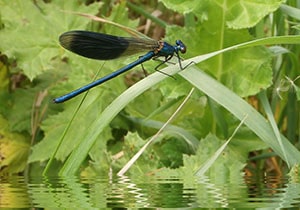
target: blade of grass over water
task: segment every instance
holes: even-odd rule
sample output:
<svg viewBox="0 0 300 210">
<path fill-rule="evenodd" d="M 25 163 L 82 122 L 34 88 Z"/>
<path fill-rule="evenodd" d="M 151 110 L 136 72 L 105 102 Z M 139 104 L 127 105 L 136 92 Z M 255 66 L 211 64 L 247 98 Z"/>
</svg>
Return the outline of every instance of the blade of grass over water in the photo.
<svg viewBox="0 0 300 210">
<path fill-rule="evenodd" d="M 55 159 L 55 157 L 59 149 L 62 144 L 65 137 L 70 128 L 70 127 L 76 116 L 79 110 L 83 103 L 89 92 L 88 90 L 82 97 L 82 100 L 81 98 L 80 102 L 75 110 L 73 115 L 65 129 L 62 134 L 61 137 L 58 142 L 59 142 L 47 164 L 43 172 L 43 175 L 46 175 L 48 171 L 49 170 L 52 163 Z M 95 75 L 94 77 L 94 81 L 96 79 L 100 71 L 103 67 L 104 63 L 98 70 Z"/>
<path fill-rule="evenodd" d="M 284 148 L 280 134 L 280 131 L 279 131 L 275 121 L 273 113 L 271 109 L 271 107 L 267 99 L 266 91 L 264 90 L 258 94 L 258 96 L 264 108 L 265 112 L 267 115 L 269 121 L 276 137 L 276 139 L 278 142 L 280 146 L 281 151 L 282 149 L 283 156 L 287 159 L 287 154 L 285 154 L 289 151 L 285 151 Z M 287 161 L 288 167 L 290 168 L 289 162 Z"/>
<path fill-rule="evenodd" d="M 177 114 L 183 107 L 191 96 L 194 90 L 194 88 L 192 88 L 188 95 L 172 115 L 167 121 L 158 131 L 137 153 L 133 156 L 117 174 L 119 176 L 123 176 L 129 169 L 140 156 L 147 148 L 160 134 L 175 117 Z"/>
<path fill-rule="evenodd" d="M 160 71 L 162 71 L 169 75 L 173 75 L 179 72 L 180 75 L 208 96 L 228 110 L 228 111 L 241 120 L 248 114 L 248 118 L 244 121 L 246 125 L 269 146 L 284 160 L 291 166 L 300 162 L 300 152 L 283 136 L 281 136 L 282 142 L 284 149 L 281 148 L 271 127 L 266 121 L 264 117 L 259 113 L 245 101 L 216 80 L 194 66 L 190 66 L 185 71 L 180 71 L 179 65 L 171 65 Z M 71 154 L 60 171 L 60 175 L 65 176 L 76 173 L 84 160 L 88 154 L 89 151 L 96 141 L 99 135 L 103 130 L 111 121 L 128 103 L 151 87 L 155 85 L 166 78 L 167 76 L 158 72 L 156 72 L 147 77 L 125 91 L 110 104 L 102 113 L 99 118 L 92 122 L 86 134 L 86 142 L 81 142 Z M 192 62 L 195 63 L 199 63 L 217 55 L 231 50 L 262 45 L 283 44 L 294 44 L 300 43 L 300 36 L 280 36 L 260 39 L 240 44 L 207 54 L 198 56 L 184 61 L 182 64 L 184 66 Z M 283 154 L 283 150 L 287 152 L 287 157 Z"/>
<path fill-rule="evenodd" d="M 206 161 L 197 171 L 195 174 L 197 176 L 201 176 L 205 174 L 205 173 L 213 164 L 222 153 L 224 151 L 228 144 L 235 135 L 244 122 L 245 120 L 248 116 L 246 115 L 244 118 L 236 128 L 228 140 L 215 152 L 213 156 Z"/>
</svg>

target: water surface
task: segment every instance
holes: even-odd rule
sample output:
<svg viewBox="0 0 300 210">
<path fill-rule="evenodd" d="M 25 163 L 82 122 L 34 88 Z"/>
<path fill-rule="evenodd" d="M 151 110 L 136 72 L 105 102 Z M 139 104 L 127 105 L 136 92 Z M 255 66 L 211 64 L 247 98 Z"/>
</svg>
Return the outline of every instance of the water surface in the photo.
<svg viewBox="0 0 300 210">
<path fill-rule="evenodd" d="M 215 181 L 213 182 L 206 177 L 185 179 L 174 178 L 170 179 L 162 179 L 155 177 L 143 177 L 137 180 L 132 180 L 128 177 L 119 177 L 111 178 L 105 177 L 85 178 L 73 177 L 69 178 L 53 177 L 44 177 L 26 178 L 22 176 L 12 176 L 8 177 L 0 177 L 0 207 L 13 208 L 26 208 L 30 207 L 41 208 L 80 208 L 91 209 L 112 207 L 137 208 L 189 208 L 193 207 L 214 208 L 252 208 L 279 207 L 283 208 L 292 207 L 300 207 L 300 184 L 286 177 L 261 177 L 263 178 L 251 177 L 245 178 L 242 182 L 224 181 L 220 183 Z"/>
</svg>

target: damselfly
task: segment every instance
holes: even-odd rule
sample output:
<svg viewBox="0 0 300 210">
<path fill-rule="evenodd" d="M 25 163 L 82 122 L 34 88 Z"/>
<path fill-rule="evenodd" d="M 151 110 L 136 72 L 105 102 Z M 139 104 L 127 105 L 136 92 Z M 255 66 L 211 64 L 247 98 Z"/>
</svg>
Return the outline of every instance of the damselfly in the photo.
<svg viewBox="0 0 300 210">
<path fill-rule="evenodd" d="M 158 41 L 148 38 L 121 37 L 105 34 L 86 31 L 70 31 L 61 35 L 59 39 L 60 43 L 64 48 L 84 57 L 101 60 L 108 60 L 117 58 L 126 55 L 136 54 L 140 52 L 148 51 L 147 53 L 140 57 L 135 61 L 120 69 L 80 88 L 52 100 L 56 103 L 62 103 L 86 91 L 111 79 L 119 75 L 148 60 L 160 57 L 164 57 L 164 61 L 159 66 L 164 63 L 169 61 L 174 55 L 178 57 L 179 67 L 183 69 L 179 55 L 179 52 L 184 53 L 186 52 L 186 47 L 181 40 L 177 40 L 174 46 L 162 41 Z"/>
</svg>

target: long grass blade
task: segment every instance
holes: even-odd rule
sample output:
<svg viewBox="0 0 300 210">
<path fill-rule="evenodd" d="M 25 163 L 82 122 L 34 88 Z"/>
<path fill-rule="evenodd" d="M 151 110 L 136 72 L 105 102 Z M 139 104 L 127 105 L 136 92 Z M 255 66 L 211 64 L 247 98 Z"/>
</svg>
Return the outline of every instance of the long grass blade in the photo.
<svg viewBox="0 0 300 210">
<path fill-rule="evenodd" d="M 266 91 L 263 91 L 258 94 L 258 95 L 261 102 L 267 115 L 268 119 L 270 122 L 272 128 L 276 137 L 276 141 L 277 140 L 279 144 L 283 154 L 285 158 L 286 160 L 287 158 L 286 151 L 285 151 L 282 140 L 280 135 L 280 131 L 279 131 L 274 118 L 273 113 L 271 109 L 271 107 L 267 99 Z M 287 162 L 288 166 L 289 167 L 290 167 L 289 162 Z"/>
<path fill-rule="evenodd" d="M 238 126 L 236 128 L 228 140 L 214 153 L 212 157 L 207 160 L 197 171 L 195 174 L 196 176 L 200 176 L 204 175 L 204 174 L 213 164 L 222 153 L 224 151 L 228 144 L 235 135 L 244 122 L 245 120 L 248 116 L 246 115 L 242 120 Z"/>
</svg>

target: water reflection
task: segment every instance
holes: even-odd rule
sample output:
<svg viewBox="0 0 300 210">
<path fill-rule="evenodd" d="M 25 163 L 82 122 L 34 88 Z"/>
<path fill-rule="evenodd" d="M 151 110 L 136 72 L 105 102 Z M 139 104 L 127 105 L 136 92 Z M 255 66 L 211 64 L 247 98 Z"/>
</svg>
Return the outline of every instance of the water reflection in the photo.
<svg viewBox="0 0 300 210">
<path fill-rule="evenodd" d="M 61 178 L 56 177 L 46 178 L 28 178 L 17 176 L 11 177 L 0 177 L 0 207 L 20 208 L 35 207 L 81 208 L 90 209 L 111 207 L 151 208 L 160 207 L 164 208 L 205 207 L 215 208 L 220 207 L 224 208 L 229 207 L 235 208 L 242 207 L 252 208 L 265 207 L 293 207 L 300 206 L 300 189 L 299 182 L 294 182 L 284 177 L 268 177 L 258 180 L 254 177 L 246 178 L 242 183 L 238 182 L 223 182 L 211 181 L 206 177 L 184 180 L 176 178 L 172 179 L 163 179 L 152 177 L 144 177 L 140 179 L 131 179 L 125 176 L 116 178 L 100 177 L 89 179 L 75 177 Z"/>
</svg>

